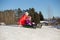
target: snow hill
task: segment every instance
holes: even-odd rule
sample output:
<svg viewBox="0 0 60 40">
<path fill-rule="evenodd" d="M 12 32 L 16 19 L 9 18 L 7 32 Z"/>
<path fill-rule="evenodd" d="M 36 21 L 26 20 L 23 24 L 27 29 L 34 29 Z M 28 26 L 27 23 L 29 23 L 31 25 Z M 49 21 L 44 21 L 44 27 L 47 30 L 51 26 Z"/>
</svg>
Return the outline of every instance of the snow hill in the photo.
<svg viewBox="0 0 60 40">
<path fill-rule="evenodd" d="M 40 28 L 32 29 L 34 28 L 27 28 L 21 27 L 17 27 L 17 25 L 10 25 L 8 26 L 0 26 L 0 40 L 60 40 L 60 29 L 55 28 L 51 26 L 42 26 L 41 30 Z"/>
</svg>

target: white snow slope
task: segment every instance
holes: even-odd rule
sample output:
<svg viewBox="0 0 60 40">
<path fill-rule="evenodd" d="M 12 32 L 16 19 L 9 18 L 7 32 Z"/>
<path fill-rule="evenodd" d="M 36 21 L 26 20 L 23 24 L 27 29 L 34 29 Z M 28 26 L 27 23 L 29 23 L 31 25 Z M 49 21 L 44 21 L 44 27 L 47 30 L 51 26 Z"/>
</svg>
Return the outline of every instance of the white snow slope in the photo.
<svg viewBox="0 0 60 40">
<path fill-rule="evenodd" d="M 43 26 L 40 30 L 40 28 L 33 29 L 29 28 L 18 27 L 14 26 L 0 26 L 0 40 L 60 40 L 60 29 L 52 28 L 49 26 Z"/>
</svg>

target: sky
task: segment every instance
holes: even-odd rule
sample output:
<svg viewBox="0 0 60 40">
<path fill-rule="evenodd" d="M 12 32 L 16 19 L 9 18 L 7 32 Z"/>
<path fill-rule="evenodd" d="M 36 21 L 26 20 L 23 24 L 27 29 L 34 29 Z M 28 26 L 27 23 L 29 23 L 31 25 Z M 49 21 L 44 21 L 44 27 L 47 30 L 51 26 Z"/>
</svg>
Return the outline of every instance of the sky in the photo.
<svg viewBox="0 0 60 40">
<path fill-rule="evenodd" d="M 52 16 L 59 17 L 60 17 L 60 0 L 0 0 L 0 11 L 4 10 L 8 10 L 13 9 L 11 10 L 21 8 L 23 10 L 24 9 L 25 10 L 31 8 L 35 8 L 35 11 L 39 12 L 40 11 L 41 11 L 44 17 L 45 18 L 54 17 Z"/>
</svg>

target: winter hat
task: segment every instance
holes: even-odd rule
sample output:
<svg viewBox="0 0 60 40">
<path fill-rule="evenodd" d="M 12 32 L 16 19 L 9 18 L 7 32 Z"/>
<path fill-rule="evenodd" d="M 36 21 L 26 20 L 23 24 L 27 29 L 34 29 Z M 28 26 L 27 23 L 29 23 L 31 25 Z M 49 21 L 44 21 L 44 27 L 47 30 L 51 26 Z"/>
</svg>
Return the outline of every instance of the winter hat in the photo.
<svg viewBox="0 0 60 40">
<path fill-rule="evenodd" d="M 25 15 L 29 15 L 29 13 L 27 12 L 25 12 Z"/>
</svg>

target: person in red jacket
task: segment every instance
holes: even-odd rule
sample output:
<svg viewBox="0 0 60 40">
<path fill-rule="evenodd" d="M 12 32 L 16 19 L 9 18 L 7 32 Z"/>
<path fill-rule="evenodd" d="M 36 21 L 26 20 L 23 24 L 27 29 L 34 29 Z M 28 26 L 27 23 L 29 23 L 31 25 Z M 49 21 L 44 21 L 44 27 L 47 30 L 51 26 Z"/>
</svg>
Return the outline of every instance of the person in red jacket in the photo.
<svg viewBox="0 0 60 40">
<path fill-rule="evenodd" d="M 25 13 L 20 19 L 19 17 L 18 24 L 20 26 L 24 26 L 27 18 L 29 14 L 30 13 L 26 12 Z"/>
</svg>

